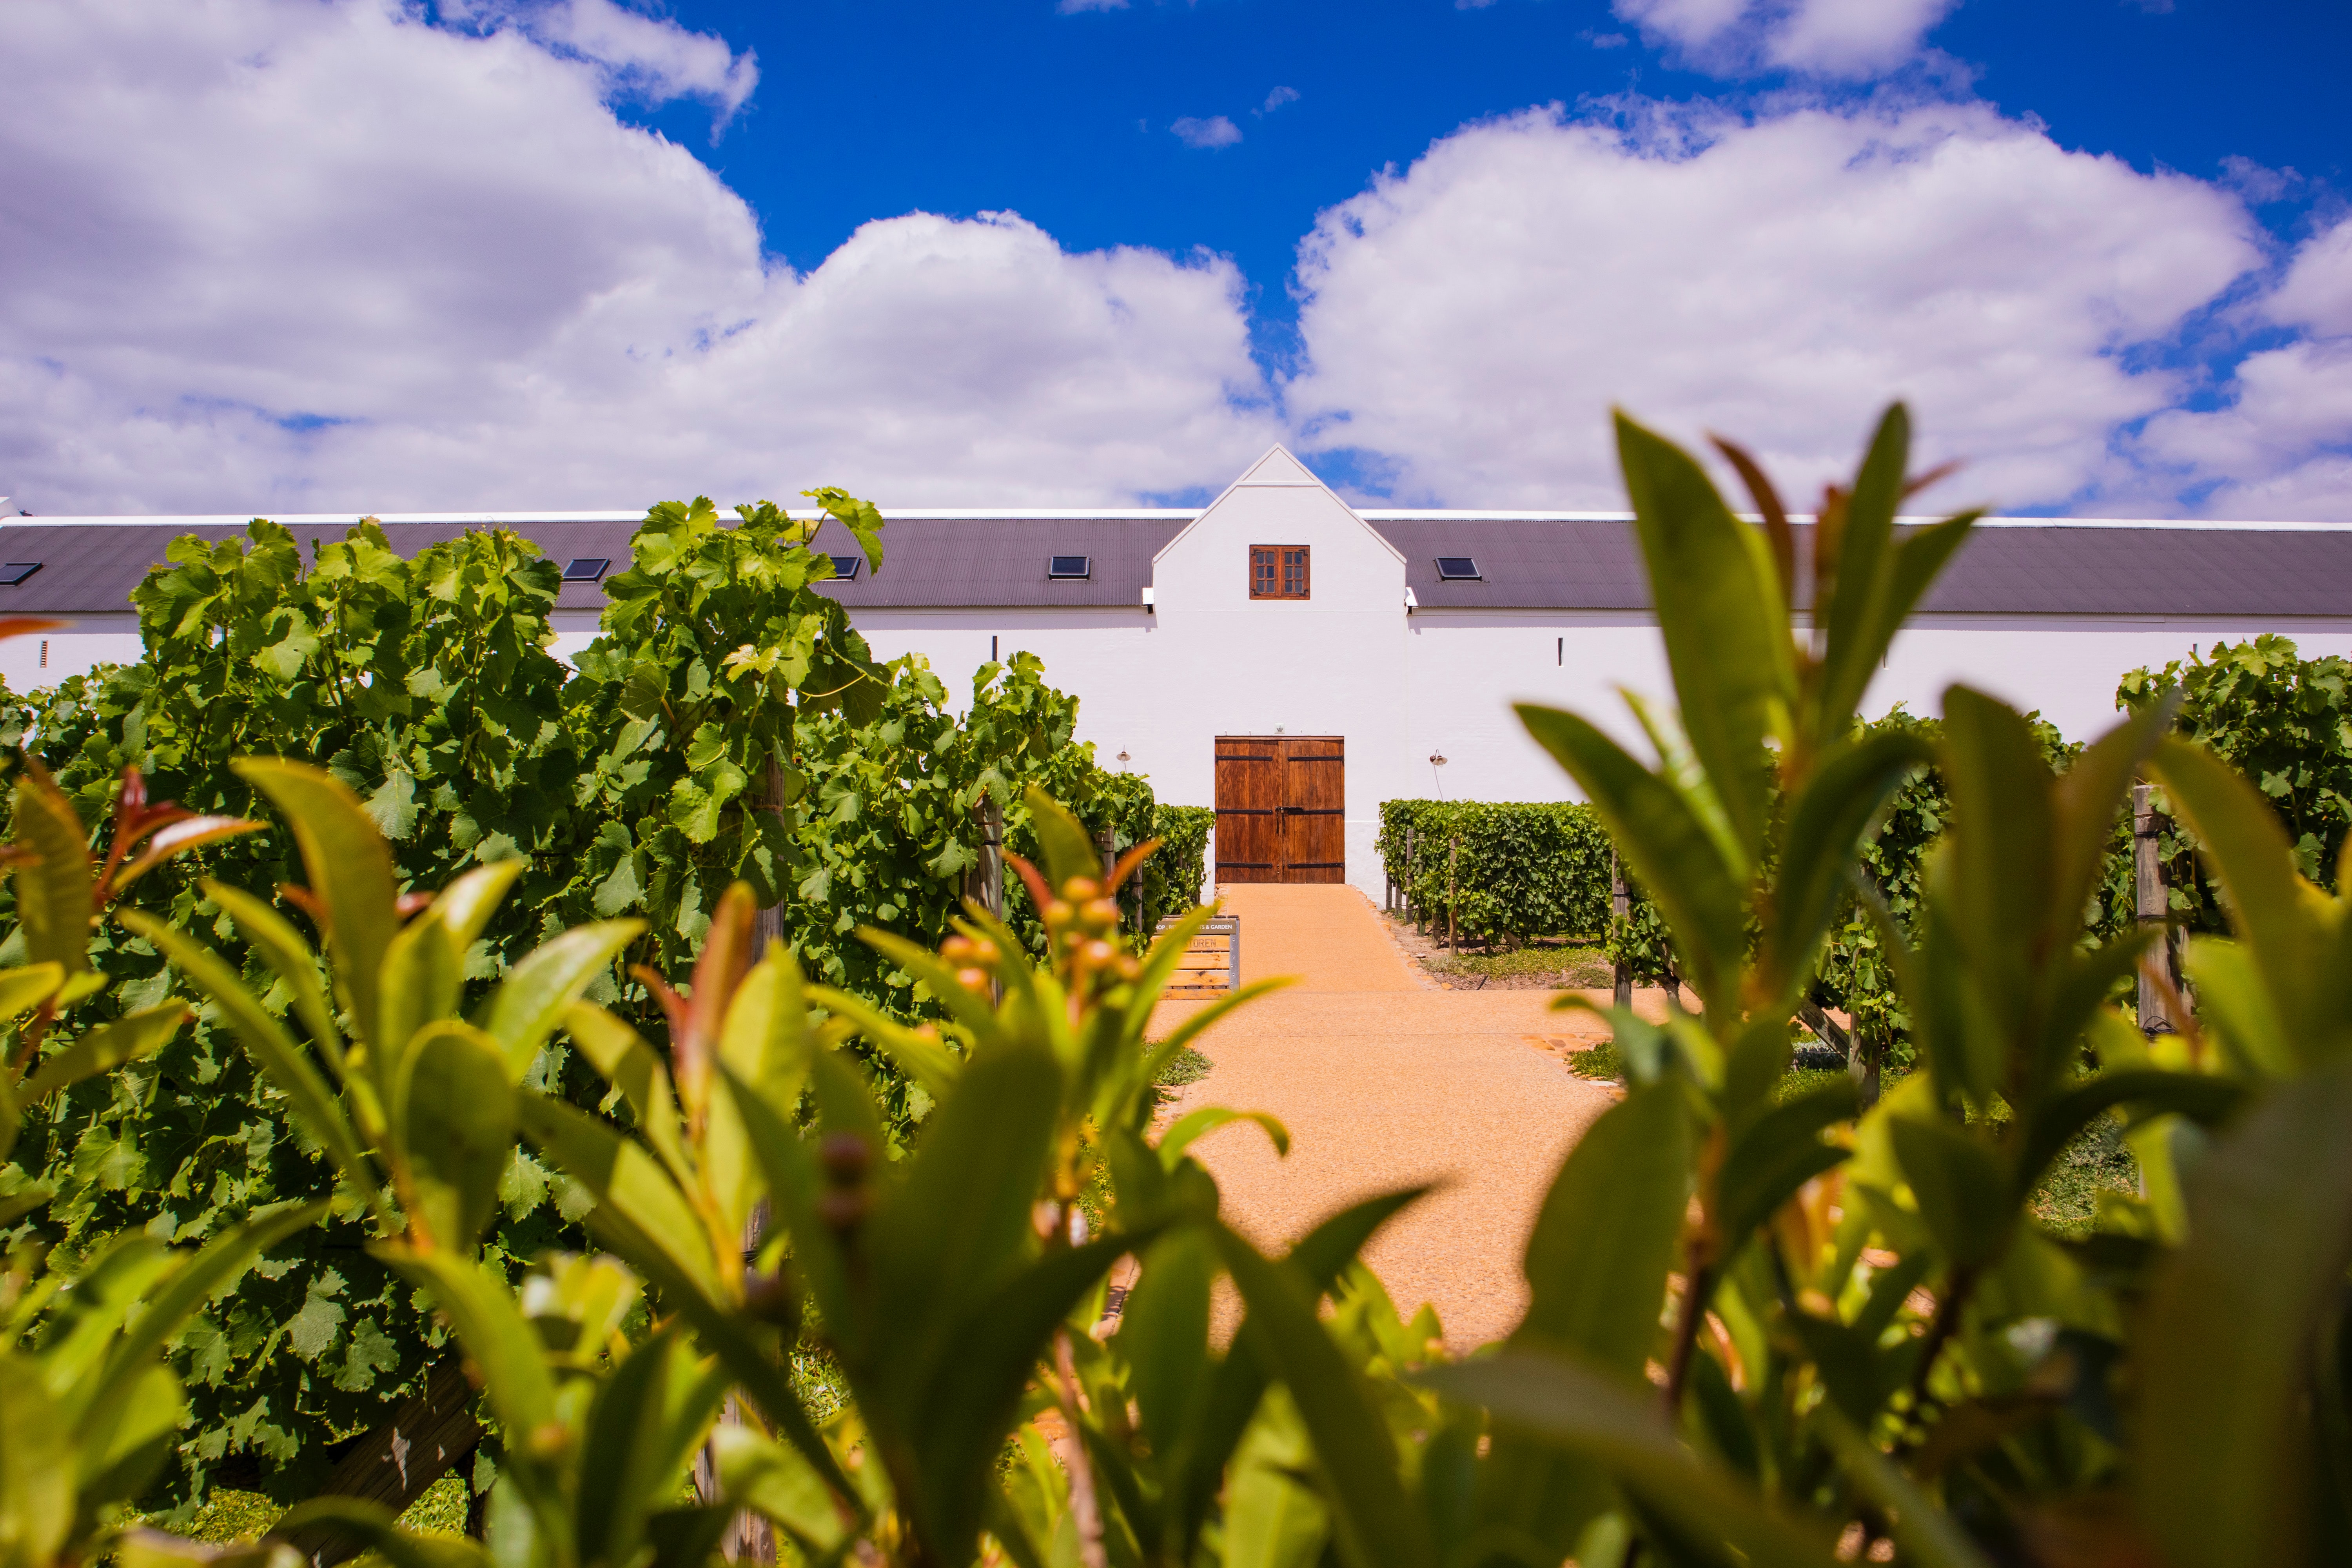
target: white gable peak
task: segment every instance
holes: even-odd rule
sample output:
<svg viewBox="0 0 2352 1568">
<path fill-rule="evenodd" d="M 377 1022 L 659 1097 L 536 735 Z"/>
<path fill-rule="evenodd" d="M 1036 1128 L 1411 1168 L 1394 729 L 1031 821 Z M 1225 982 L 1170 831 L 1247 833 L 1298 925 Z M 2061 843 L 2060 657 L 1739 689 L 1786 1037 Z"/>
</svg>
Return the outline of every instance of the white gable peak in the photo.
<svg viewBox="0 0 2352 1568">
<path fill-rule="evenodd" d="M 1298 486 L 1318 487 L 1321 484 L 1297 459 L 1282 446 L 1276 445 L 1234 482 L 1237 486 Z"/>
<path fill-rule="evenodd" d="M 1197 545 L 1204 537 L 1240 529 L 1256 543 L 1310 543 L 1310 533 L 1334 547 L 1344 535 L 1349 549 L 1363 549 L 1400 572 L 1404 559 L 1392 544 L 1281 445 L 1274 446 L 1154 553 L 1155 569 Z"/>
</svg>

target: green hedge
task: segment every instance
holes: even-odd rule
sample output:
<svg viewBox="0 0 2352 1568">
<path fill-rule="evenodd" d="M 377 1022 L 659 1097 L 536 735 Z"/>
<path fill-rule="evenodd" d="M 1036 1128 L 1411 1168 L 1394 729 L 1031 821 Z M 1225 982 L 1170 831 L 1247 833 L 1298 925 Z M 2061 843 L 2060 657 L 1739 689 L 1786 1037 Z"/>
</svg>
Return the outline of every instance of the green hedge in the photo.
<svg viewBox="0 0 2352 1568">
<path fill-rule="evenodd" d="M 1612 921 L 1612 845 L 1596 812 L 1583 804 L 1399 800 L 1381 803 L 1377 845 L 1388 879 L 1399 888 L 1407 905 L 1444 930 L 1450 911 L 1457 935 L 1487 943 L 1521 944 L 1535 937 L 1601 938 L 1612 960 L 1628 963 L 1638 984 L 1654 984 L 1674 974 L 1676 967 L 1662 921 L 1632 881 L 1629 917 Z"/>
<path fill-rule="evenodd" d="M 1381 803 L 1378 845 L 1388 878 L 1402 889 L 1410 906 L 1443 927 L 1450 910 L 1459 933 L 1469 940 L 1517 943 L 1536 936 L 1601 936 L 1611 957 L 1629 963 L 1640 984 L 1670 978 L 1678 969 L 1664 923 L 1630 879 L 1630 916 L 1612 926 L 1610 919 L 1611 844 L 1596 813 L 1588 805 L 1401 800 Z M 1830 939 L 1811 997 L 1818 1005 L 1849 1014 L 1865 1029 L 1901 1044 L 1908 1027 L 1877 927 L 1857 902 L 1851 902 Z M 1946 821 L 1945 788 L 1934 770 L 1923 770 L 1898 792 L 1863 855 L 1863 870 L 1905 931 L 1918 908 L 1926 854 Z M 2128 824 L 2118 823 L 2092 922 L 2103 937 L 2130 921 L 2134 906 Z M 1864 729 L 1904 728 L 1936 742 L 1941 724 L 1899 707 Z M 2036 715 L 2037 731 L 2052 766 L 2063 769 L 2080 750 Z"/>
<path fill-rule="evenodd" d="M 1395 800 L 1381 803 L 1377 845 L 1389 879 L 1403 889 L 1409 903 L 1444 923 L 1450 910 L 1459 932 L 1474 939 L 1523 942 L 1531 936 L 1601 935 L 1610 920 L 1611 844 L 1596 813 L 1588 805 Z"/>
</svg>

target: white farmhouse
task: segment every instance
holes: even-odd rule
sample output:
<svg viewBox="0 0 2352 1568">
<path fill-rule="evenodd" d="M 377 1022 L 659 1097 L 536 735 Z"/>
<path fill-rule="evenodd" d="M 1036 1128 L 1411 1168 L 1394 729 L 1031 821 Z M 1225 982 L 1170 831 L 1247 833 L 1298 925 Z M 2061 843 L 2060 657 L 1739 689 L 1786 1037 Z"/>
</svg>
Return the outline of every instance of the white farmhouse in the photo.
<svg viewBox="0 0 2352 1568">
<path fill-rule="evenodd" d="M 1104 759 L 1150 774 L 1162 801 L 1219 807 L 1219 880 L 1348 880 L 1378 896 L 1377 805 L 1404 795 L 1528 801 L 1568 797 L 1565 775 L 1522 734 L 1509 706 L 1526 700 L 1580 709 L 1632 739 L 1617 687 L 1661 692 L 1667 682 L 1639 556 L 1622 513 L 1356 510 L 1276 447 L 1203 510 L 887 510 L 885 570 L 868 573 L 836 523 L 818 533 L 845 574 L 830 584 L 879 657 L 919 652 L 957 687 L 983 661 L 1025 649 L 1043 657 L 1051 682 L 1082 698 L 1081 732 Z M 2352 526 L 2284 523 L 2090 522 L 1995 518 L 1967 544 L 1892 651 L 1867 704 L 1934 712 L 1944 686 L 1963 679 L 2043 714 L 2077 740 L 2108 724 L 2122 672 L 2268 631 L 2292 636 L 2306 654 L 2352 655 Z M 0 528 L 0 614 L 67 616 L 71 630 L 0 644 L 0 673 L 18 691 L 139 651 L 127 592 L 176 535 L 230 536 L 244 518 L 13 518 Z M 467 529 L 505 525 L 531 538 L 567 570 L 556 618 L 562 652 L 593 637 L 605 573 L 625 563 L 636 512 L 383 515 L 394 545 L 409 552 Z M 300 538 L 337 538 L 350 517 L 280 517 Z"/>
</svg>

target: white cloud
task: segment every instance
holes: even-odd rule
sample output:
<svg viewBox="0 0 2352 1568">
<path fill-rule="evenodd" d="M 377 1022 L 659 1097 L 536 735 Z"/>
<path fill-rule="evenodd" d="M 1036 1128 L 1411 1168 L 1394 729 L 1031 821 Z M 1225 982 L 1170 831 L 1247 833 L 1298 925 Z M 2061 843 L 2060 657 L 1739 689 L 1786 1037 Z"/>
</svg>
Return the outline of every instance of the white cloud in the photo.
<svg viewBox="0 0 2352 1568">
<path fill-rule="evenodd" d="M 492 19 L 511 20 L 540 42 L 593 63 L 608 73 L 612 88 L 654 103 L 692 97 L 713 103 L 723 124 L 749 99 L 759 80 L 755 59 L 749 50 L 739 56 L 717 35 L 691 33 L 671 22 L 651 17 L 607 0 L 486 0 L 478 7 Z"/>
<path fill-rule="evenodd" d="M 2299 248 L 2280 287 L 2265 304 L 2268 319 L 2284 325 L 2313 329 L 2325 336 L 2352 336 L 2352 220 L 2347 220 L 2305 242 Z"/>
<path fill-rule="evenodd" d="M 1096 11 L 1108 11 L 1128 8 L 1129 0 L 1058 0 L 1056 9 L 1059 14 L 1067 15 Z"/>
<path fill-rule="evenodd" d="M 611 0 L 444 0 L 442 17 L 449 25 L 479 33 L 515 29 L 560 56 L 587 62 L 603 75 L 607 93 L 653 104 L 690 98 L 713 104 L 722 128 L 757 87 L 758 68 L 751 50 L 738 57 L 721 37 L 690 32 L 668 20 L 650 16 Z"/>
<path fill-rule="evenodd" d="M 1648 34 L 1685 49 L 1702 49 L 1730 30 L 1748 11 L 1754 0 L 1615 0 L 1612 9 L 1621 19 L 1636 24 Z"/>
<path fill-rule="evenodd" d="M 1925 35 L 1940 21 L 1957 0 L 1805 0 L 1769 32 L 1767 48 L 1774 64 L 1828 77 L 1864 78 L 1899 67 L 1917 55 Z"/>
<path fill-rule="evenodd" d="M 0 118 L 0 227 L 10 286 L 0 293 L 0 490 L 32 510 L 338 510 L 549 506 L 631 507 L 701 489 L 732 500 L 836 482 L 887 503 L 1094 501 L 1198 485 L 1235 469 L 1276 433 L 1248 349 L 1240 277 L 1228 262 L 1125 248 L 1075 256 L 1012 214 L 959 222 L 918 213 L 867 225 L 805 277 L 770 265 L 749 207 L 687 151 L 614 118 L 614 58 L 552 48 L 520 24 L 465 33 L 426 26 L 397 0 L 223 0 L 160 8 L 133 0 L 17 0 L 0 8 L 0 49 L 13 64 L 10 114 Z M 726 83 L 713 54 L 700 67 L 646 68 L 647 81 Z"/>
<path fill-rule="evenodd" d="M 2252 308 L 2258 321 L 2300 331 L 2297 340 L 2247 355 L 2222 390 L 2226 400 L 2216 409 L 2170 409 L 2147 421 L 2132 453 L 2176 487 L 2211 486 L 2200 509 L 2215 515 L 2258 519 L 2352 520 L 2352 219 L 2305 240 L 2297 249 L 2278 288 Z"/>
<path fill-rule="evenodd" d="M 1301 250 L 1302 334 L 1311 364 L 1287 389 L 1290 411 L 1325 447 L 1364 447 L 1399 465 L 1399 495 L 1465 505 L 1611 506 L 1620 496 L 1604 420 L 1612 401 L 1685 438 L 1711 428 L 1749 443 L 1801 499 L 1850 465 L 1867 423 L 1888 395 L 1907 396 L 1927 439 L 1921 458 L 1970 458 L 1966 493 L 2014 506 L 2098 499 L 2137 485 L 2110 447 L 2117 427 L 2170 406 L 2183 387 L 2173 374 L 2126 369 L 2121 351 L 2158 339 L 2261 260 L 2250 221 L 2235 197 L 2184 176 L 2139 174 L 2119 161 L 2065 152 L 2039 132 L 1978 105 L 1927 105 L 1885 112 L 1800 110 L 1753 121 L 1633 103 L 1621 124 L 1534 111 L 1457 132 L 1411 168 L 1323 215 Z"/>
<path fill-rule="evenodd" d="M 1287 104 L 1299 100 L 1302 95 L 1297 89 L 1287 86 L 1277 86 L 1270 91 L 1257 113 L 1262 114 L 1272 113 Z"/>
<path fill-rule="evenodd" d="M 1640 27 L 1651 39 L 1672 47 L 1695 68 L 1727 75 L 1773 68 L 1840 79 L 1866 79 L 1895 70 L 1920 55 L 1925 35 L 1942 20 L 1958 0 L 1614 0 L 1614 14 Z"/>
<path fill-rule="evenodd" d="M 1206 119 L 1188 116 L 1178 119 L 1171 126 L 1171 132 L 1188 147 L 1195 149 L 1219 149 L 1238 143 L 1243 138 L 1239 128 L 1226 116 L 1220 115 Z"/>
</svg>

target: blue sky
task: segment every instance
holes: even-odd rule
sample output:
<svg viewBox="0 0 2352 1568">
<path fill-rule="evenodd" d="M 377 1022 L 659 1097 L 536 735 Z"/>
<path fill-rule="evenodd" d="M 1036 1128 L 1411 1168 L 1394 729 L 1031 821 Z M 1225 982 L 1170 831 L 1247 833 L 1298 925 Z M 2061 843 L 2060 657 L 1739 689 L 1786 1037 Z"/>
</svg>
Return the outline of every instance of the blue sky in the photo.
<svg viewBox="0 0 2352 1568">
<path fill-rule="evenodd" d="M 1887 398 L 1911 401 L 1926 460 L 1966 459 L 1949 497 L 2032 514 L 2352 520 L 2352 7 L 2202 0 L 996 0 L 988 4 L 574 0 L 14 0 L 0 8 L 0 52 L 16 67 L 0 134 L 0 495 L 36 513 L 632 508 L 702 490 L 729 500 L 838 483 L 888 505 L 1105 505 L 1198 500 L 1277 440 L 1364 502 L 1568 510 L 1618 502 L 1606 414 L 1617 404 L 1683 438 L 1716 429 L 1746 439 L 1800 497 L 1844 468 Z"/>
<path fill-rule="evenodd" d="M 1271 352 L 1284 353 L 1297 311 L 1284 283 L 1316 213 L 1360 191 L 1372 170 L 1410 162 L 1465 122 L 1554 101 L 1576 104 L 1626 93 L 1748 104 L 1793 89 L 1840 100 L 1884 91 L 1881 80 L 1825 82 L 1783 69 L 1714 73 L 1686 68 L 1680 49 L 1613 14 L 1605 0 L 1503 0 L 1470 8 L 1442 0 L 1367 0 L 1342 7 L 1304 0 L 1132 0 L 1121 6 L 1057 12 L 1049 0 L 959 4 L 670 0 L 667 15 L 758 56 L 762 86 L 711 144 L 711 110 L 692 100 L 624 112 L 689 145 L 754 205 L 772 249 L 801 269 L 815 267 L 865 221 L 917 209 L 955 215 L 1016 210 L 1075 249 L 1140 244 L 1175 252 L 1203 246 L 1240 264 Z M 2352 57 L 2352 5 L 2221 0 L 1966 0 L 1925 36 L 1933 58 L 1892 74 L 2037 118 L 2061 145 L 2220 180 L 2238 163 L 2298 174 L 2259 216 L 2284 236 L 2343 197 L 2352 109 L 2342 72 Z M 1187 148 L 1169 128 L 1179 120 L 1223 115 L 1243 133 L 1238 143 Z M 1286 88 L 1298 96 L 1266 113 L 1268 98 Z"/>
</svg>

